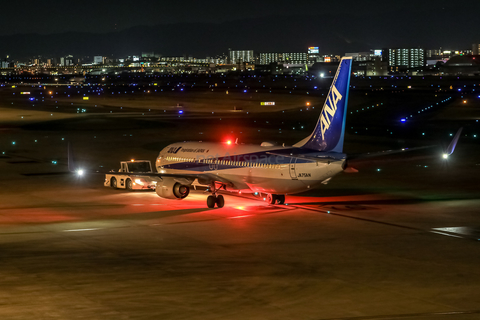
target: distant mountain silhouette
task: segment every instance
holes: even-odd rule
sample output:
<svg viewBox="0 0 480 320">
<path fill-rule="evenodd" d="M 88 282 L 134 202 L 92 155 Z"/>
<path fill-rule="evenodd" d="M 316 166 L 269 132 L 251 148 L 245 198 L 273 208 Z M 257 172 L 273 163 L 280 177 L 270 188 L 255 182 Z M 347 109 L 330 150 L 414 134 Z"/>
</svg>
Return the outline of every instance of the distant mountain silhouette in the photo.
<svg viewBox="0 0 480 320">
<path fill-rule="evenodd" d="M 468 7 L 457 10 L 444 10 L 435 7 L 429 12 L 392 12 L 377 16 L 316 15 L 294 16 L 274 16 L 221 23 L 198 23 L 162 24 L 151 27 L 140 26 L 116 32 L 100 34 L 79 32 L 71 32 L 47 35 L 29 34 L 21 34 L 10 36 L 0 36 L 0 58 L 8 54 L 15 59 L 40 55 L 46 57 L 58 57 L 69 54 L 77 56 L 98 55 L 119 57 L 153 51 L 165 55 L 191 55 L 200 58 L 228 52 L 228 47 L 235 50 L 252 49 L 257 52 L 274 52 L 278 51 L 305 52 L 308 46 L 320 46 L 320 53 L 332 53 L 341 54 L 388 47 L 407 46 L 434 49 L 441 47 L 455 49 L 470 49 L 472 43 L 480 42 L 480 36 L 476 25 L 478 17 L 475 11 L 469 12 Z"/>
</svg>

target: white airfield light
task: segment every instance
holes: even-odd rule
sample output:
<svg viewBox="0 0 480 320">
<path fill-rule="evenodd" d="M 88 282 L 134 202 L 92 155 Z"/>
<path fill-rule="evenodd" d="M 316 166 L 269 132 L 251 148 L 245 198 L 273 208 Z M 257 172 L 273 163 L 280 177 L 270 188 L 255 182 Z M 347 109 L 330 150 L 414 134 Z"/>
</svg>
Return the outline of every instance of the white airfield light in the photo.
<svg viewBox="0 0 480 320">
<path fill-rule="evenodd" d="M 443 159 L 448 159 L 449 155 L 446 153 L 443 154 Z"/>
<path fill-rule="evenodd" d="M 79 176 L 83 176 L 84 172 L 84 170 L 83 169 L 79 169 L 77 172 L 78 177 Z"/>
</svg>

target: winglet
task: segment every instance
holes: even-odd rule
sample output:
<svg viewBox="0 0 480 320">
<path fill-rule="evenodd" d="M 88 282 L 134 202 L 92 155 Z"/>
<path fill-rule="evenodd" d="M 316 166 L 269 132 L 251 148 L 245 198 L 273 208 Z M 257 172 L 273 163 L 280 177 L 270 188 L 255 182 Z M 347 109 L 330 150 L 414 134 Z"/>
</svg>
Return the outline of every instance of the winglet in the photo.
<svg viewBox="0 0 480 320">
<path fill-rule="evenodd" d="M 444 155 L 444 158 L 446 154 L 447 156 L 447 157 L 453 153 L 457 144 L 461 133 L 463 129 L 463 127 L 461 127 L 457 132 L 454 137 L 450 144 L 449 145 Z"/>
</svg>

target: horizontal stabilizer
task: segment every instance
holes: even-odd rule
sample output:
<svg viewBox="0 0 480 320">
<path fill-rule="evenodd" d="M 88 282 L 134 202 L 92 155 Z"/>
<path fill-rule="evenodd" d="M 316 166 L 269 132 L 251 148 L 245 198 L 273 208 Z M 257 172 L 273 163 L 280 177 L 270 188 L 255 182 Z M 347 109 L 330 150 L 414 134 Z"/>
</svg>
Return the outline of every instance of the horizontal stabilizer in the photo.
<svg viewBox="0 0 480 320">
<path fill-rule="evenodd" d="M 339 158 L 339 155 L 334 156 L 333 154 L 329 155 L 328 154 L 322 155 L 313 155 L 303 154 L 293 153 L 267 152 L 267 154 L 278 156 L 294 158 L 302 159 L 326 163 L 336 161 L 342 160 L 345 158 Z"/>
</svg>

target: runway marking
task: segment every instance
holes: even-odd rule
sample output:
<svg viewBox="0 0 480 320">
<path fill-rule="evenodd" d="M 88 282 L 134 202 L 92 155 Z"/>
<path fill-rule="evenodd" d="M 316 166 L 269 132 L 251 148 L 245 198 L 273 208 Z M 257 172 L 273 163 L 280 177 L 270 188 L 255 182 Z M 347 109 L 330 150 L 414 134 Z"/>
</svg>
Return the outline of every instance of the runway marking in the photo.
<svg viewBox="0 0 480 320">
<path fill-rule="evenodd" d="M 454 237 L 467 238 L 469 238 L 479 240 L 480 232 L 480 228 L 476 227 L 464 226 L 460 226 L 456 227 L 450 227 L 436 228 L 432 228 L 433 232 L 442 234 Z"/>
<path fill-rule="evenodd" d="M 417 231 L 426 233 L 430 233 L 435 234 L 457 238 L 469 240 L 480 241 L 477 236 L 468 234 L 463 234 L 446 231 L 447 230 L 453 230 L 450 228 L 434 228 L 430 230 L 427 230 L 410 226 L 403 225 L 366 218 L 358 217 L 336 212 L 330 210 L 318 209 L 305 206 L 295 205 L 293 207 L 301 209 L 333 215 L 357 220 L 379 224 L 395 227 Z M 461 227 L 459 227 L 453 229 L 457 229 Z"/>
<path fill-rule="evenodd" d="M 404 314 L 388 315 L 366 316 L 343 317 L 333 318 L 319 318 L 322 320 L 387 320 L 402 319 L 423 317 L 440 316 L 452 316 L 461 315 L 480 314 L 480 310 L 467 310 L 465 311 L 458 311 L 442 312 L 426 313 Z"/>
<path fill-rule="evenodd" d="M 434 231 L 429 231 L 432 233 L 438 234 L 442 235 L 447 236 L 458 238 L 463 238 L 461 239 L 466 238 L 464 237 L 450 233 L 446 232 Z"/>
<path fill-rule="evenodd" d="M 77 229 L 63 230 L 63 232 L 76 232 L 89 231 L 93 231 L 103 229 L 101 228 L 86 228 L 84 229 Z"/>
</svg>

